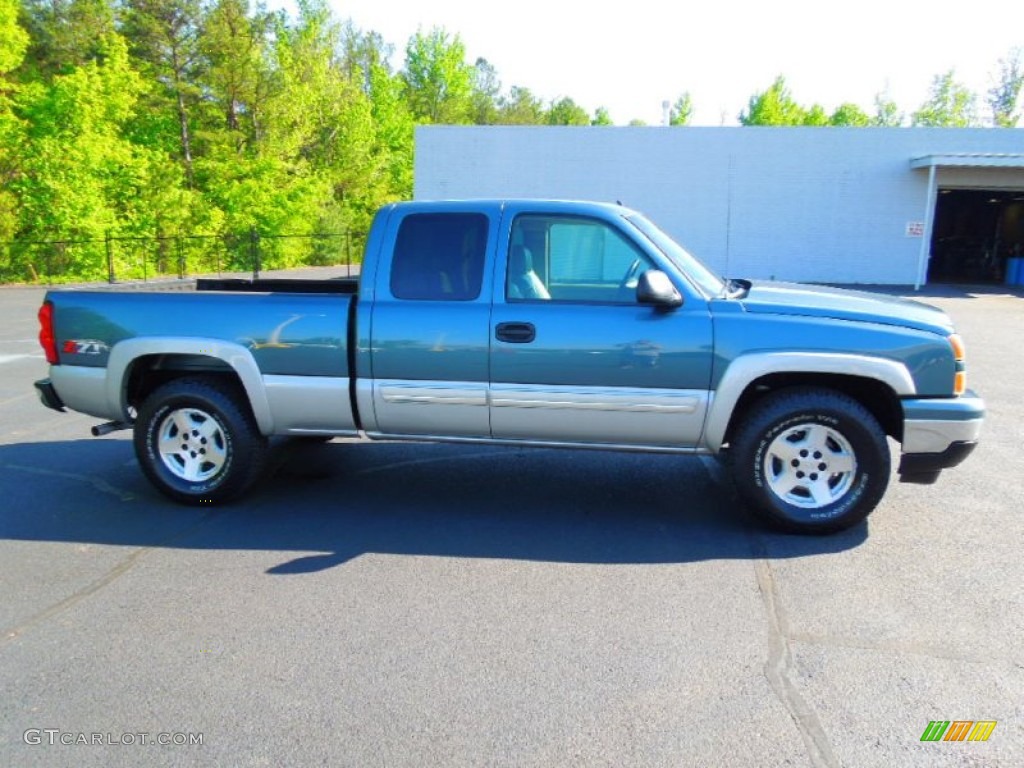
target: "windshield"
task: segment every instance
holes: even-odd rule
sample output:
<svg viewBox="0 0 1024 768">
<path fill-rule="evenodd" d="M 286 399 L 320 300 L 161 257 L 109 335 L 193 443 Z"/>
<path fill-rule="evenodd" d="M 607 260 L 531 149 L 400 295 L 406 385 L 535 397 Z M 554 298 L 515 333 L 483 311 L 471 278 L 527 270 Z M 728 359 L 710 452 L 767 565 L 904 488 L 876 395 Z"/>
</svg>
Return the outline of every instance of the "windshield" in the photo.
<svg viewBox="0 0 1024 768">
<path fill-rule="evenodd" d="M 725 285 L 723 280 L 650 221 L 637 213 L 625 218 L 632 224 L 662 253 L 682 272 L 701 288 L 709 296 L 718 296 L 723 292 Z"/>
</svg>

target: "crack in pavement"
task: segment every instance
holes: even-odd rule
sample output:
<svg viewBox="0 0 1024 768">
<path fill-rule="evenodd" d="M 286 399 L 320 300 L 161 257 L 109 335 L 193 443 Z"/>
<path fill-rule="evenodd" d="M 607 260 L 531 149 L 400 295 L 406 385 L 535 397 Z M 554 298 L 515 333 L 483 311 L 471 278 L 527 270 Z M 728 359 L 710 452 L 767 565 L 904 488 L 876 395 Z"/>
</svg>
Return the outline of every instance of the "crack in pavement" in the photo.
<svg viewBox="0 0 1024 768">
<path fill-rule="evenodd" d="M 29 618 L 13 628 L 4 630 L 0 639 L 0 644 L 13 640 L 32 627 L 41 623 L 71 607 L 108 585 L 127 572 L 144 556 L 158 546 L 153 546 L 138 549 L 98 580 Z"/>
<path fill-rule="evenodd" d="M 801 694 L 791 676 L 793 665 L 786 614 L 781 605 L 770 563 L 762 545 L 755 540 L 754 548 L 757 559 L 753 563 L 760 593 L 765 606 L 769 627 L 769 655 L 764 668 L 764 673 L 776 695 L 790 713 L 805 743 L 812 765 L 832 768 L 840 765 L 832 749 L 827 735 L 813 707 Z"/>
<path fill-rule="evenodd" d="M 72 607 L 106 587 L 131 570 L 144 557 L 155 550 L 165 548 L 187 537 L 211 520 L 223 513 L 223 509 L 203 514 L 195 523 L 157 543 L 136 550 L 97 580 L 25 620 L 16 626 L 0 631 L 0 646 L 21 636 L 25 632 Z"/>
<path fill-rule="evenodd" d="M 7 469 L 41 475 L 74 480 L 86 483 L 101 492 L 112 495 L 124 502 L 133 501 L 137 498 L 133 493 L 118 488 L 99 478 L 77 473 L 64 472 L 37 467 L 5 463 L 0 465 L 0 469 Z"/>
<path fill-rule="evenodd" d="M 804 741 L 812 765 L 833 767 L 841 765 L 832 749 L 828 736 L 813 707 L 800 692 L 793 678 L 792 642 L 824 647 L 843 648 L 878 652 L 900 653 L 965 663 L 990 665 L 994 662 L 1005 663 L 1024 670 L 1024 663 L 1012 656 L 992 656 L 973 657 L 943 649 L 910 643 L 868 641 L 856 638 L 795 632 L 790 628 L 788 618 L 781 601 L 766 545 L 755 530 L 750 530 L 750 537 L 755 575 L 769 625 L 769 654 L 764 667 L 764 674 L 776 695 L 789 712 Z M 724 489 L 729 489 L 729 479 L 723 466 L 712 457 L 701 457 L 709 478 Z"/>
<path fill-rule="evenodd" d="M 776 696 L 789 712 L 804 742 L 812 765 L 827 768 L 838 768 L 840 763 L 833 751 L 828 737 L 813 707 L 801 694 L 791 676 L 793 666 L 788 621 L 781 603 L 765 545 L 754 530 L 749 530 L 755 575 L 768 620 L 769 640 L 769 654 L 764 667 L 764 674 Z M 701 461 L 710 480 L 723 489 L 730 489 L 729 478 L 721 462 L 714 457 L 702 456 Z"/>
</svg>

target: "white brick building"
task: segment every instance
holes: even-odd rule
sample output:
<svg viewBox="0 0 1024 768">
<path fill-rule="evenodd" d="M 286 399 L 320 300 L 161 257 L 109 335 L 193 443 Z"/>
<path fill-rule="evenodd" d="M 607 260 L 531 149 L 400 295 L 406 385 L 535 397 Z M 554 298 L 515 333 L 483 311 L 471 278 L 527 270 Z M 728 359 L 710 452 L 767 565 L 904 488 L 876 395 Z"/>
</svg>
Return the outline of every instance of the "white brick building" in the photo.
<svg viewBox="0 0 1024 768">
<path fill-rule="evenodd" d="M 1024 129 L 826 128 L 436 127 L 416 129 L 415 198 L 543 197 L 619 201 L 646 214 L 716 270 L 730 276 L 839 283 L 911 284 L 946 280 L 979 281 L 1000 280 L 1005 259 L 1017 242 L 1024 248 Z"/>
</svg>

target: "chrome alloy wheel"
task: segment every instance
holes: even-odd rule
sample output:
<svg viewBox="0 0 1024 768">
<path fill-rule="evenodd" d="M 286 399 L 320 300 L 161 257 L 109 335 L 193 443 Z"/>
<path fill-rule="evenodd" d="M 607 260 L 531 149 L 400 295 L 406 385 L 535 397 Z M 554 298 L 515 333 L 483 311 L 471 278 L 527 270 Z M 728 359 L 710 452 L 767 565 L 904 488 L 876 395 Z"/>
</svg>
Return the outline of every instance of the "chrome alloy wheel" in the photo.
<svg viewBox="0 0 1024 768">
<path fill-rule="evenodd" d="M 201 482 L 213 478 L 221 471 L 228 459 L 227 441 L 221 426 L 211 415 L 197 408 L 181 408 L 170 412 L 163 420 L 159 427 L 157 448 L 163 464 L 175 477 L 190 482 Z"/>
<path fill-rule="evenodd" d="M 839 500 L 850 491 L 857 471 L 857 460 L 849 442 L 839 431 L 819 424 L 804 424 L 787 429 L 773 439 L 765 452 L 763 462 L 764 476 L 771 491 L 783 502 L 806 509 L 821 509 Z"/>
</svg>

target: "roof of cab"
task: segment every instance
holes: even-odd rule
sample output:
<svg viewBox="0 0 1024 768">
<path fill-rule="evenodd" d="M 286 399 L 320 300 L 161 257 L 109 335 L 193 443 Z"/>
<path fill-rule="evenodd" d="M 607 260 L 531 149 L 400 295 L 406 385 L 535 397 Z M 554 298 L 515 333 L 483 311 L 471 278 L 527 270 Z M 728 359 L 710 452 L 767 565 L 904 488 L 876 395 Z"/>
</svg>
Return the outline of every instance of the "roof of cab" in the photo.
<svg viewBox="0 0 1024 768">
<path fill-rule="evenodd" d="M 578 200 L 513 198 L 503 199 L 488 199 L 425 200 L 406 201 L 392 204 L 394 208 L 428 211 L 488 211 L 495 212 L 507 209 L 514 212 L 533 211 L 540 213 L 555 213 L 583 215 L 600 213 L 621 216 L 630 215 L 636 212 L 617 203 Z"/>
</svg>

